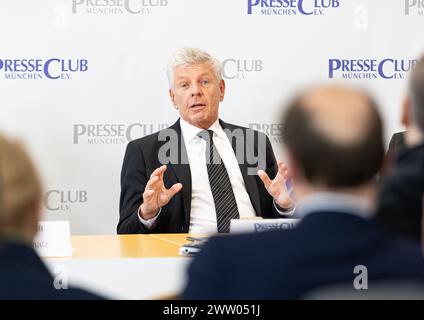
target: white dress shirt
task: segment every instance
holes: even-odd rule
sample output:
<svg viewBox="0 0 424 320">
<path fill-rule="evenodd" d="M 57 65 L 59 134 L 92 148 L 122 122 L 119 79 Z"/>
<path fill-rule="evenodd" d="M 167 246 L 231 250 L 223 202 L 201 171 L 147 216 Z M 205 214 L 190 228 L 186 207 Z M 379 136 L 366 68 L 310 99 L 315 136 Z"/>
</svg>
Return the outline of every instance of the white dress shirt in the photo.
<svg viewBox="0 0 424 320">
<path fill-rule="evenodd" d="M 196 135 L 203 130 L 192 125 L 181 119 L 180 122 L 189 161 L 192 179 L 192 192 L 190 222 L 189 233 L 198 234 L 208 234 L 217 232 L 217 221 L 214 201 L 210 186 L 206 163 L 206 141 Z M 213 131 L 213 142 L 227 170 L 239 212 L 240 218 L 251 217 L 257 216 L 248 195 L 238 162 L 230 141 L 219 123 L 218 119 L 208 128 Z"/>
<path fill-rule="evenodd" d="M 187 152 L 191 176 L 192 189 L 189 233 L 196 234 L 212 234 L 217 232 L 217 223 L 215 207 L 212 192 L 210 186 L 206 163 L 206 141 L 197 135 L 203 130 L 194 126 L 180 118 L 180 125 L 185 145 Z M 257 215 L 248 195 L 235 153 L 228 138 L 217 119 L 208 129 L 213 131 L 213 142 L 220 155 L 227 170 L 234 194 L 239 212 L 240 218 L 253 217 Z M 160 213 L 160 211 L 154 218 L 147 220 L 142 219 L 139 213 L 139 219 L 147 228 L 151 228 L 154 224 Z M 277 210 L 282 215 L 291 215 L 295 210 L 285 211 L 279 210 L 273 203 Z"/>
</svg>

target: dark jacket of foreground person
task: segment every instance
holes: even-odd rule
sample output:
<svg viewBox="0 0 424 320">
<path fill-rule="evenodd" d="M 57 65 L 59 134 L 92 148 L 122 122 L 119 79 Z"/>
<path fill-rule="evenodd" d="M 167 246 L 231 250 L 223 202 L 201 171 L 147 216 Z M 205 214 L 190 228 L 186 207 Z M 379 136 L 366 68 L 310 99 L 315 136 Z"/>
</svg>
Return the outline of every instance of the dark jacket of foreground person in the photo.
<svg viewBox="0 0 424 320">
<path fill-rule="evenodd" d="M 54 286 L 54 278 L 40 258 L 33 249 L 25 245 L 7 241 L 5 242 L 0 242 L 0 299 L 11 299 L 15 300 L 28 299 L 34 300 L 55 299 L 86 300 L 101 299 L 103 298 L 82 290 L 70 288 L 57 290 Z"/>
<path fill-rule="evenodd" d="M 189 282 L 183 295 L 184 299 L 296 299 L 304 297 L 310 290 L 337 283 L 347 284 L 355 291 L 353 285 L 355 277 L 354 268 L 359 265 L 367 266 L 368 274 L 368 285 L 370 289 L 376 281 L 424 281 L 424 262 L 418 244 L 393 238 L 379 227 L 375 222 L 346 212 L 324 211 L 315 211 L 305 216 L 296 229 L 261 233 L 252 235 L 239 235 L 227 237 L 218 237 L 211 239 L 200 254 L 194 260 L 189 270 Z"/>
<path fill-rule="evenodd" d="M 422 217 L 424 210 L 423 193 L 424 195 L 424 143 L 415 147 L 407 149 L 400 153 L 391 174 L 382 180 L 382 186 L 379 197 L 379 204 L 377 218 L 380 223 L 389 230 L 404 237 L 420 241 L 421 237 L 422 221 Z"/>
</svg>

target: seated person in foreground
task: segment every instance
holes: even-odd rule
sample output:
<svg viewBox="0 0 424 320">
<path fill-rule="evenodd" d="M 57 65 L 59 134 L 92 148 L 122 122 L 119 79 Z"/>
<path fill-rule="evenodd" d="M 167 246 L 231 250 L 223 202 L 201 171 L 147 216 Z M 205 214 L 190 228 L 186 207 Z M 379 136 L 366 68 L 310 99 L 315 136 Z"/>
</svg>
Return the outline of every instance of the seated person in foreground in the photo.
<svg viewBox="0 0 424 320">
<path fill-rule="evenodd" d="M 407 130 L 402 134 L 406 148 L 400 150 L 390 174 L 381 181 L 381 189 L 379 193 L 377 216 L 378 221 L 388 230 L 396 233 L 403 237 L 419 241 L 422 239 L 422 218 L 424 210 L 424 203 L 423 199 L 424 189 L 424 57 L 418 61 L 411 75 L 408 93 L 403 106 L 402 115 L 402 122 Z"/>
<path fill-rule="evenodd" d="M 24 149 L 18 144 L 0 135 L 0 299 L 102 299 L 98 296 L 78 289 L 71 288 L 56 290 L 54 284 L 55 279 L 32 247 L 32 243 L 36 233 L 41 210 L 42 189 L 36 171 Z"/>
<path fill-rule="evenodd" d="M 323 86 L 310 89 L 294 100 L 288 109 L 282 123 L 289 168 L 296 192 L 297 212 L 302 218 L 296 229 L 212 238 L 192 263 L 188 272 L 188 283 L 183 294 L 184 299 L 298 299 L 304 297 L 310 290 L 333 284 L 347 284 L 353 291 L 356 276 L 355 268 L 363 266 L 367 269 L 367 281 L 370 288 L 377 282 L 398 280 L 424 281 L 424 261 L 418 244 L 398 239 L 386 232 L 373 220 L 375 197 L 375 181 L 384 157 L 382 122 L 372 98 L 361 92 L 343 87 Z"/>
</svg>

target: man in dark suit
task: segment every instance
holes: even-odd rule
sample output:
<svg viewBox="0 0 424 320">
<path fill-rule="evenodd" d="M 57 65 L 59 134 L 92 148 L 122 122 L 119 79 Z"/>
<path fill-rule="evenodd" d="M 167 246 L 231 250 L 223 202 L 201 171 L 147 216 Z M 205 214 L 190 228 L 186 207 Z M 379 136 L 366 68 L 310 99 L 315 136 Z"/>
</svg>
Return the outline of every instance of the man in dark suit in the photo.
<svg viewBox="0 0 424 320">
<path fill-rule="evenodd" d="M 337 87 L 320 87 L 311 89 L 296 99 L 289 107 L 284 120 L 284 135 L 289 167 L 296 192 L 298 214 L 303 218 L 295 229 L 248 235 L 242 235 L 212 238 L 194 260 L 188 271 L 188 284 L 183 294 L 185 299 L 297 299 L 305 296 L 312 290 L 332 284 L 340 284 L 356 292 L 387 280 L 424 281 L 424 263 L 419 246 L 413 243 L 404 242 L 385 233 L 372 219 L 374 207 L 375 177 L 379 170 L 384 156 L 381 119 L 371 98 L 358 91 Z"/>
<path fill-rule="evenodd" d="M 398 156 L 406 148 L 405 141 L 405 131 L 397 132 L 393 134 L 390 140 L 388 149 L 386 153 L 385 158 L 380 174 L 381 177 L 384 177 L 392 173 Z"/>
<path fill-rule="evenodd" d="M 405 131 L 401 131 L 403 132 L 397 132 L 393 134 L 391 138 L 389 143 L 389 147 L 386 155 L 390 160 L 394 162 L 396 158 L 402 151 L 406 147 L 405 142 Z"/>
<path fill-rule="evenodd" d="M 402 110 L 402 124 L 408 129 L 404 134 L 404 139 L 406 147 L 397 155 L 395 164 L 391 174 L 386 177 L 382 182 L 379 197 L 379 203 L 377 217 L 380 223 L 390 230 L 410 239 L 422 240 L 422 218 L 424 206 L 423 198 L 424 188 L 424 56 L 417 63 L 410 79 L 408 94 L 404 102 Z"/>
<path fill-rule="evenodd" d="M 288 178 L 287 169 L 283 163 L 276 161 L 269 139 L 263 134 L 253 130 L 224 122 L 218 117 L 219 105 L 224 98 L 226 84 L 222 78 L 222 64 L 203 50 L 191 48 L 183 48 L 175 53 L 170 59 L 168 66 L 169 93 L 174 106 L 180 114 L 180 119 L 170 128 L 128 143 L 121 174 L 120 218 L 117 229 L 119 234 L 138 233 L 168 233 L 187 232 L 201 234 L 229 232 L 230 219 L 259 216 L 267 218 L 281 217 L 290 213 L 293 205 L 288 192 L 286 182 Z"/>
<path fill-rule="evenodd" d="M 55 280 L 42 261 L 32 247 L 32 241 L 37 231 L 38 221 L 41 205 L 41 186 L 34 167 L 26 153 L 20 145 L 0 136 L 0 299 L 100 299 L 100 297 L 82 290 L 71 288 L 63 288 L 58 291 L 55 287 Z"/>
</svg>

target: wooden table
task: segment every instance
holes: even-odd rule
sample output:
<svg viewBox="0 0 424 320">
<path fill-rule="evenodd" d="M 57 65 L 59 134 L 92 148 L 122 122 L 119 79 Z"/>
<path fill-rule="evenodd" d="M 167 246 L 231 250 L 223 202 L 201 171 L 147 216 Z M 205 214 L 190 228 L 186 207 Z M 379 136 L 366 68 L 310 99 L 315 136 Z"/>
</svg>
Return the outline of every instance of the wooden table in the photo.
<svg viewBox="0 0 424 320">
<path fill-rule="evenodd" d="M 174 257 L 179 257 L 179 250 L 180 246 L 188 242 L 186 239 L 188 234 L 152 234 L 150 235 L 114 235 L 82 236 L 73 236 L 72 239 L 73 254 L 72 258 L 65 259 L 109 259 L 132 258 Z"/>
<path fill-rule="evenodd" d="M 81 287 L 114 299 L 149 299 L 178 293 L 184 288 L 186 281 L 186 271 L 191 259 L 186 257 L 179 256 L 179 247 L 186 242 L 187 234 L 152 234 L 150 235 L 106 235 L 84 236 L 72 236 L 73 256 L 68 258 L 50 258 L 44 259 L 54 275 L 65 276 L 68 280 L 69 285 Z"/>
</svg>

